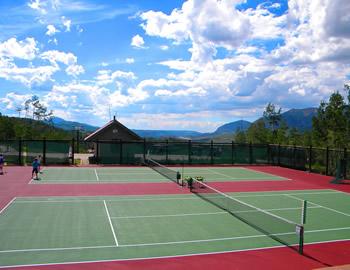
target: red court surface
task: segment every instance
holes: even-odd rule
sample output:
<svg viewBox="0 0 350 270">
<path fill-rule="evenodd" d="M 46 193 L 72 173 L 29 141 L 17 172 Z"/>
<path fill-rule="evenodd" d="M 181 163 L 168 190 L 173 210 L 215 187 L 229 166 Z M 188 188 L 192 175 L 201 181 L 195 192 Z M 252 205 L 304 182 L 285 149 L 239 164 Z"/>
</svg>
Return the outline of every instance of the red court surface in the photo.
<svg viewBox="0 0 350 270">
<path fill-rule="evenodd" d="M 306 255 L 302 256 L 288 247 L 284 247 L 256 250 L 203 255 L 183 256 L 179 257 L 122 261 L 96 262 L 23 267 L 16 267 L 15 269 L 106 269 L 115 269 L 128 270 L 133 269 L 158 270 L 162 269 L 175 270 L 192 269 L 204 270 L 215 269 L 219 270 L 230 269 L 311 269 L 350 264 L 350 241 L 343 241 L 306 245 L 304 249 Z M 110 195 L 134 195 L 157 194 L 174 194 L 189 193 L 187 189 L 176 186 L 172 182 L 166 183 L 140 183 L 120 184 L 116 183 L 110 184 L 57 184 L 29 185 L 30 177 L 30 167 L 7 167 L 5 175 L 0 175 L 0 209 L 4 209 L 13 198 L 23 196 L 87 196 Z M 289 181 L 234 182 L 217 182 L 210 185 L 222 191 L 227 192 L 268 191 L 289 190 L 332 189 L 350 193 L 350 185 L 343 184 L 337 185 L 329 184 L 331 177 L 279 167 L 269 166 L 248 166 L 252 169 L 292 179 Z"/>
</svg>

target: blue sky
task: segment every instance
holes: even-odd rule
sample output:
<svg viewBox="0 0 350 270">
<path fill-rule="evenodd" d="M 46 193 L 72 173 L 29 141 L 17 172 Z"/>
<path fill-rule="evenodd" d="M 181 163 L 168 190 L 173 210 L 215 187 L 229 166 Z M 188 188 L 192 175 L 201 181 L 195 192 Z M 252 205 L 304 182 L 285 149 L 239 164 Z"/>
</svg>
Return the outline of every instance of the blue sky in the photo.
<svg viewBox="0 0 350 270">
<path fill-rule="evenodd" d="M 26 116 L 24 111 L 18 112 L 28 98 L 35 94 L 57 117 L 101 126 L 115 114 L 122 123 L 131 128 L 140 129 L 160 129 L 212 131 L 222 124 L 242 119 L 252 121 L 260 117 L 267 103 L 272 102 L 284 110 L 317 106 L 335 90 L 341 91 L 350 78 L 350 0 L 288 0 L 272 1 L 250 0 L 189 0 L 185 1 L 121 0 L 108 1 L 78 0 L 5 0 L 0 2 L 0 104 L 1 114 Z"/>
</svg>

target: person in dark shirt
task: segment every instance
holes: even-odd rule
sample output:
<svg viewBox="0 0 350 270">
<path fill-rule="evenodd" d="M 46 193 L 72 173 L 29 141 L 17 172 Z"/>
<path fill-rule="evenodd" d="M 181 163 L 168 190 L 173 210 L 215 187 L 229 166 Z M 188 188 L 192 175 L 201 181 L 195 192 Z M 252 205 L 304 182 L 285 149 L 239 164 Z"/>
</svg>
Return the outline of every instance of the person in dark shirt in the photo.
<svg viewBox="0 0 350 270">
<path fill-rule="evenodd" d="M 3 175 L 4 173 L 4 169 L 3 169 L 5 161 L 4 157 L 1 153 L 0 156 L 0 175 Z"/>
<path fill-rule="evenodd" d="M 40 165 L 40 164 L 37 158 L 35 158 L 32 164 L 32 179 L 35 180 L 39 180 L 38 175 L 38 169 Z M 33 177 L 35 173 L 35 178 L 33 178 Z"/>
</svg>

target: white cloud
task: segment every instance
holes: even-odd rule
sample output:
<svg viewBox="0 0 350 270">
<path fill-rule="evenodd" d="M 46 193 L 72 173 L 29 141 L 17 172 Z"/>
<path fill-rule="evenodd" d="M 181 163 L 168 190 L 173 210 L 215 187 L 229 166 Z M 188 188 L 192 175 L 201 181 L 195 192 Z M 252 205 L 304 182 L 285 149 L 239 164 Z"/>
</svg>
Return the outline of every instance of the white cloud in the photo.
<svg viewBox="0 0 350 270">
<path fill-rule="evenodd" d="M 37 11 L 38 11 L 43 14 L 46 14 L 47 12 L 45 8 L 46 4 L 44 1 L 38 0 L 31 0 L 28 4 L 29 7 Z"/>
<path fill-rule="evenodd" d="M 62 63 L 68 66 L 66 69 L 66 73 L 69 75 L 76 76 L 80 74 L 84 73 L 84 68 L 80 65 L 77 64 L 77 58 L 74 54 L 70 53 L 67 53 L 55 50 L 51 50 L 43 53 L 40 56 L 42 59 L 47 60 L 54 66 L 57 67 L 59 66 L 58 63 Z"/>
<path fill-rule="evenodd" d="M 138 34 L 136 35 L 132 38 L 131 45 L 136 48 L 146 48 L 144 47 L 144 43 L 145 43 L 143 38 L 139 35 Z"/>
<path fill-rule="evenodd" d="M 132 72 L 126 72 L 119 70 L 117 70 L 113 72 L 110 70 L 99 70 L 98 73 L 97 77 L 95 78 L 98 85 L 105 85 L 110 84 L 116 81 L 120 80 L 124 80 L 131 81 L 136 79 L 136 77 L 134 73 Z"/>
<path fill-rule="evenodd" d="M 161 50 L 165 50 L 164 51 L 169 49 L 169 46 L 165 45 L 161 45 L 160 48 Z"/>
<path fill-rule="evenodd" d="M 4 98 L 0 98 L 0 105 L 1 103 L 4 107 L 2 109 L 14 110 L 18 107 L 23 107 L 24 104 L 26 100 L 28 100 L 33 95 L 29 94 L 18 94 L 14 92 L 8 92 Z"/>
<path fill-rule="evenodd" d="M 60 31 L 57 29 L 56 28 L 54 25 L 48 25 L 47 28 L 47 32 L 45 34 L 49 36 L 53 36 Z"/>
<path fill-rule="evenodd" d="M 36 56 L 39 50 L 37 46 L 37 43 L 34 38 L 26 38 L 25 40 L 19 41 L 18 42 L 16 38 L 11 38 L 6 41 L 2 43 L 0 43 L 0 57 L 16 58 L 20 59 L 29 60 L 33 60 Z"/>
<path fill-rule="evenodd" d="M 133 58 L 126 58 L 125 62 L 129 64 L 131 64 L 135 62 L 135 59 Z"/>
<path fill-rule="evenodd" d="M 71 20 L 67 18 L 64 16 L 62 16 L 61 19 L 62 23 L 65 27 L 65 31 L 68 32 L 70 32 L 71 28 L 71 24 L 72 24 Z"/>
</svg>

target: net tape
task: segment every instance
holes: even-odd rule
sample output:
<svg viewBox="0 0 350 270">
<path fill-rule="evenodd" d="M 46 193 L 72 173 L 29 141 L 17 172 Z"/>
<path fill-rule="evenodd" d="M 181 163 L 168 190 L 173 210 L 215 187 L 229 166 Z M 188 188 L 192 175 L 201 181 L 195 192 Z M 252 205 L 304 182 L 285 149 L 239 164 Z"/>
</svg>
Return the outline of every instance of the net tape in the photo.
<svg viewBox="0 0 350 270">
<path fill-rule="evenodd" d="M 164 176 L 170 180 L 178 184 L 180 184 L 180 177 L 181 179 L 179 172 L 168 168 L 161 164 L 153 160 L 148 157 L 146 157 L 145 162 L 146 165 L 160 174 Z"/>
</svg>

